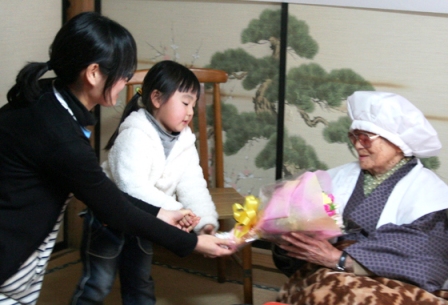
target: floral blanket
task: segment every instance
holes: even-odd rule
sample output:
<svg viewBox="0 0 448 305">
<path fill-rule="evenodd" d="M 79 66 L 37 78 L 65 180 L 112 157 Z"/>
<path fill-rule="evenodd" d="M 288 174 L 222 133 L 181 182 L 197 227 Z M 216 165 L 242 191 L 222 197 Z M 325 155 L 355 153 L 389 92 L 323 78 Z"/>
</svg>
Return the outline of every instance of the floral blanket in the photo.
<svg viewBox="0 0 448 305">
<path fill-rule="evenodd" d="M 299 305 L 391 305 L 448 305 L 448 291 L 441 290 L 434 293 L 430 293 L 416 286 L 403 282 L 382 277 L 358 276 L 352 273 L 341 272 L 308 263 L 296 272 L 281 288 L 277 301 L 288 304 Z"/>
</svg>

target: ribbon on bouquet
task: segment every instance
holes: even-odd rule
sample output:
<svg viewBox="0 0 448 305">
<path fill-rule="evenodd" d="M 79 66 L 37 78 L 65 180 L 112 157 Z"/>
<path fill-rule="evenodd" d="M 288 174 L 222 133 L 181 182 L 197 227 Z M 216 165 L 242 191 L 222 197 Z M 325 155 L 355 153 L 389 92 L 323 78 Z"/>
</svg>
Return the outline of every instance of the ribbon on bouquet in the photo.
<svg viewBox="0 0 448 305">
<path fill-rule="evenodd" d="M 258 222 L 257 216 L 257 212 L 260 204 L 260 200 L 253 195 L 245 196 L 244 206 L 238 203 L 233 203 L 233 214 L 236 221 L 234 232 L 235 237 L 239 239 L 249 232 L 254 226 Z"/>
</svg>

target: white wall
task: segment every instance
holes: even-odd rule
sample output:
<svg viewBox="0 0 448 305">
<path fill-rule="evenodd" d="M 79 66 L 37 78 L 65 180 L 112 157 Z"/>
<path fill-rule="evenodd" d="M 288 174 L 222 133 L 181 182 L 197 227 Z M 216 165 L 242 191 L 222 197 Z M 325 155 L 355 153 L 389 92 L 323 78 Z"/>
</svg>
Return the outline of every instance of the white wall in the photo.
<svg viewBox="0 0 448 305">
<path fill-rule="evenodd" d="M 18 71 L 29 61 L 47 61 L 49 57 L 48 53 L 49 47 L 56 33 L 62 25 L 62 0 L 4 0 L 0 2 L 0 26 L 1 30 L 0 39 L 0 76 L 0 106 L 6 104 L 6 94 L 9 89 L 14 83 Z"/>
</svg>

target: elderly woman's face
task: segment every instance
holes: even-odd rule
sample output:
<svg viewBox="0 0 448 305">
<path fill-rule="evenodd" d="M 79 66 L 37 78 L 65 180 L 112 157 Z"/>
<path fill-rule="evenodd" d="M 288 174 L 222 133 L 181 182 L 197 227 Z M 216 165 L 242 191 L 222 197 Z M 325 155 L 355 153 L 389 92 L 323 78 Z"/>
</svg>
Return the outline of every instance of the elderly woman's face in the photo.
<svg viewBox="0 0 448 305">
<path fill-rule="evenodd" d="M 358 154 L 359 163 L 361 168 L 368 171 L 373 175 L 383 174 L 394 167 L 403 157 L 403 155 L 401 151 L 398 147 L 387 140 L 381 137 L 371 137 L 370 145 L 369 149 L 361 145 L 360 141 L 356 140 L 354 144 Z M 356 135 L 360 133 L 364 133 L 370 136 L 374 136 L 374 134 L 367 132 L 359 130 L 355 130 L 351 132 Z"/>
</svg>

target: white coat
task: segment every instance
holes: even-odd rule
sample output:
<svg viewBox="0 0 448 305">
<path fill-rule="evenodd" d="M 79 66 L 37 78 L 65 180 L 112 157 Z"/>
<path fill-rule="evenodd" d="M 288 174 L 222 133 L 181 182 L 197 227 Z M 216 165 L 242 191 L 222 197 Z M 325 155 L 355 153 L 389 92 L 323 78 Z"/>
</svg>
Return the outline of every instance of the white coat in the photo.
<svg viewBox="0 0 448 305">
<path fill-rule="evenodd" d="M 177 210 L 183 208 L 192 210 L 201 220 L 195 229 L 197 233 L 205 224 L 211 224 L 218 228 L 217 213 L 206 184 L 199 162 L 199 158 L 195 144 L 196 138 L 188 126 L 183 130 L 167 158 L 164 153 L 164 149 L 158 133 L 146 116 L 146 110 L 141 109 L 130 114 L 120 126 L 119 133 L 102 166 L 108 177 L 117 184 L 120 189 L 132 196 L 156 206 L 169 210 Z"/>
</svg>

